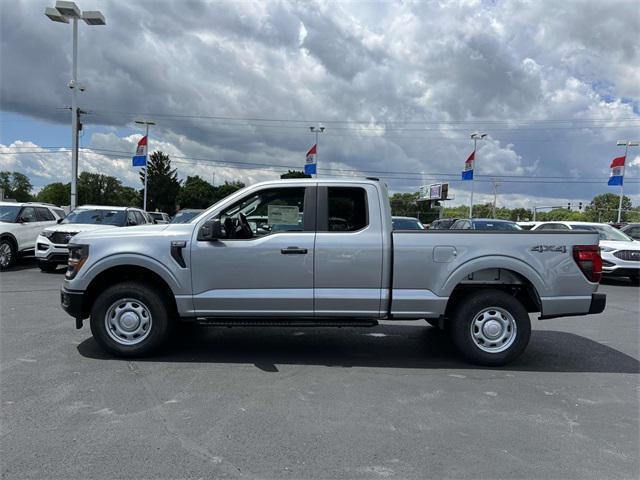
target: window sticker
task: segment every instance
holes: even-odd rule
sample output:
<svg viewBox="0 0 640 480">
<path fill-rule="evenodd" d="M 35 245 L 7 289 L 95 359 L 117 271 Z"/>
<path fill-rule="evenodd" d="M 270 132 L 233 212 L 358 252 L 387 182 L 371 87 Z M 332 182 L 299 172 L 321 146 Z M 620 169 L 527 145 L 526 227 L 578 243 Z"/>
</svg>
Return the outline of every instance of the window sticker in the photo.
<svg viewBox="0 0 640 480">
<path fill-rule="evenodd" d="M 268 225 L 297 225 L 299 220 L 299 207 L 295 206 L 273 205 L 268 205 Z"/>
</svg>

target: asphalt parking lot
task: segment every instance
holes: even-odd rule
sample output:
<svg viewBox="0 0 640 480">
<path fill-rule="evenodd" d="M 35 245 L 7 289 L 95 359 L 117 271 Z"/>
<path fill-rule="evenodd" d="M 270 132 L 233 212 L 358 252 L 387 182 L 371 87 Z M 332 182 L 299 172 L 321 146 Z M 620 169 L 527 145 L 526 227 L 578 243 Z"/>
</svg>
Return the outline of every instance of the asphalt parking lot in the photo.
<svg viewBox="0 0 640 480">
<path fill-rule="evenodd" d="M 459 359 L 444 334 L 422 322 L 386 323 L 371 329 L 192 328 L 181 334 L 161 356 L 139 361 L 126 361 L 109 357 L 98 348 L 87 327 L 75 331 L 73 320 L 60 309 L 58 289 L 63 274 L 43 274 L 30 261 L 0 275 L 0 393 L 1 397 L 0 458 L 3 479 L 48 478 L 490 478 L 639 478 L 640 289 L 622 281 L 609 281 L 599 289 L 609 295 L 604 314 L 533 322 L 532 339 L 526 354 L 510 366 L 495 369 L 471 367 Z"/>
</svg>

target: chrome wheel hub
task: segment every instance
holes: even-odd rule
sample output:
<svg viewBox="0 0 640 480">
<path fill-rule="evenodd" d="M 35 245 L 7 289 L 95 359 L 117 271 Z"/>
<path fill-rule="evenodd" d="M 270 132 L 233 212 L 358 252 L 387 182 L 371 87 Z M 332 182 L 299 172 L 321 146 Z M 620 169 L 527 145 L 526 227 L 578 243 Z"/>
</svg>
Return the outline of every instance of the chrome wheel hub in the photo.
<svg viewBox="0 0 640 480">
<path fill-rule="evenodd" d="M 512 315 L 504 309 L 499 307 L 489 307 L 478 313 L 472 321 L 470 330 L 471 336 L 476 346 L 482 350 L 489 353 L 498 353 L 504 351 L 510 347 L 516 339 L 517 333 L 516 322 Z"/>
<path fill-rule="evenodd" d="M 140 343 L 149 335 L 152 325 L 152 318 L 149 310 L 147 306 L 138 299 L 125 298 L 115 302 L 109 307 L 105 316 L 105 327 L 109 336 L 115 341 L 122 345 L 134 345 Z"/>
</svg>

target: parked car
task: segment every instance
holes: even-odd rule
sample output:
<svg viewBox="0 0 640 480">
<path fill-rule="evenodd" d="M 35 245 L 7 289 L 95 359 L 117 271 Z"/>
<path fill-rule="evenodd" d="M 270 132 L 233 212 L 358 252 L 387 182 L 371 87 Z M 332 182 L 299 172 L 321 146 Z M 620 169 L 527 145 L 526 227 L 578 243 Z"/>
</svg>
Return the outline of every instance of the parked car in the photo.
<svg viewBox="0 0 640 480">
<path fill-rule="evenodd" d="M 530 230 L 537 226 L 537 225 L 541 223 L 542 222 L 527 221 L 524 221 L 516 223 L 524 230 Z"/>
<path fill-rule="evenodd" d="M 506 220 L 494 219 L 475 218 L 471 219 L 459 219 L 449 228 L 452 230 L 490 230 L 505 231 L 524 230 L 515 222 Z"/>
<path fill-rule="evenodd" d="M 169 215 L 167 213 L 161 212 L 146 212 L 147 214 L 155 224 L 166 224 L 170 223 L 171 219 Z"/>
<path fill-rule="evenodd" d="M 204 209 L 183 209 L 178 212 L 175 215 L 171 220 L 170 223 L 174 224 L 175 223 L 187 223 L 204 211 Z"/>
<path fill-rule="evenodd" d="M 66 264 L 68 260 L 68 243 L 77 233 L 109 228 L 142 225 L 153 223 L 143 210 L 136 208 L 93 205 L 86 205 L 77 208 L 58 224 L 45 228 L 37 238 L 37 242 L 35 254 L 38 261 L 39 269 L 49 272 L 57 269 L 59 265 Z"/>
<path fill-rule="evenodd" d="M 557 231 L 580 230 L 598 232 L 603 265 L 603 274 L 609 276 L 621 276 L 628 277 L 635 283 L 640 284 L 640 243 L 621 231 L 610 225 L 601 223 L 569 221 L 570 222 L 560 221 L 556 222 L 542 222 L 531 231 L 546 231 L 553 230 Z"/>
<path fill-rule="evenodd" d="M 446 230 L 450 228 L 455 222 L 458 218 L 442 218 L 434 221 L 430 224 L 429 229 L 432 230 L 442 230 L 442 229 Z"/>
<path fill-rule="evenodd" d="M 627 235 L 635 240 L 640 240 L 640 223 L 630 223 L 621 228 L 621 231 Z"/>
<path fill-rule="evenodd" d="M 411 217 L 393 216 L 392 219 L 393 230 L 424 230 L 425 228 L 418 218 Z"/>
<path fill-rule="evenodd" d="M 33 252 L 38 234 L 47 226 L 54 225 L 65 216 L 63 209 L 51 204 L 28 202 L 17 203 L 13 202 L 0 202 L 0 269 L 4 270 L 12 266 L 19 255 Z"/>
<path fill-rule="evenodd" d="M 607 296 L 597 292 L 601 269 L 597 232 L 528 233 L 485 230 L 431 233 L 423 230 L 393 231 L 387 187 L 376 180 L 297 179 L 263 182 L 240 190 L 222 200 L 189 223 L 101 230 L 77 234 L 69 245 L 69 263 L 61 293 L 62 308 L 75 318 L 78 329 L 88 317 L 92 334 L 102 348 L 121 357 L 148 355 L 169 339 L 173 322 L 194 322 L 222 326 L 373 326 L 380 320 L 427 320 L 432 324 L 448 328 L 458 349 L 472 362 L 499 366 L 519 357 L 528 343 L 531 329 L 529 312 L 540 312 L 541 319 L 603 312 Z M 267 233 L 252 229 L 247 217 L 267 214 L 270 224 L 292 225 L 293 229 Z M 302 214 L 302 232 L 294 220 Z"/>
</svg>

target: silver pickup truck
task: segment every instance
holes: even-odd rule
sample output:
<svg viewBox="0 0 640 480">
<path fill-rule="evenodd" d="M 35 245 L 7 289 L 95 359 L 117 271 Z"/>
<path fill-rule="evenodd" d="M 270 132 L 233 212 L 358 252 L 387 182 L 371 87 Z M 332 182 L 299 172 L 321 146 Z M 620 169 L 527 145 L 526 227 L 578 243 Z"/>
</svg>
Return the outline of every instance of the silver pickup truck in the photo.
<svg viewBox="0 0 640 480">
<path fill-rule="evenodd" d="M 264 182 L 239 190 L 184 224 L 154 225 L 80 233 L 70 243 L 69 265 L 61 292 L 62 307 L 75 318 L 77 329 L 89 317 L 92 334 L 101 347 L 119 356 L 147 355 L 160 346 L 178 323 L 187 321 L 228 326 L 373 326 L 380 320 L 423 320 L 449 332 L 457 348 L 473 363 L 501 366 L 522 354 L 530 338 L 530 312 L 539 312 L 541 319 L 603 312 L 606 296 L 596 292 L 602 269 L 597 233 L 579 232 L 474 231 L 420 230 L 394 231 L 386 186 L 376 179 L 358 180 L 307 179 Z"/>
</svg>

